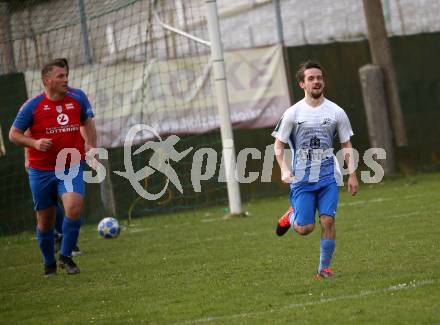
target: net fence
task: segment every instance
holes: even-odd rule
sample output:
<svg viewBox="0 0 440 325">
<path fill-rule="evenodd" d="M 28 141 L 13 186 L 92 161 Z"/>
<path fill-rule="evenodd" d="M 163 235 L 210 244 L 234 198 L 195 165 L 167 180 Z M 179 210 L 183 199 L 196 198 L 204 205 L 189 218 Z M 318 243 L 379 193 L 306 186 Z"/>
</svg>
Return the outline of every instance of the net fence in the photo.
<svg viewBox="0 0 440 325">
<path fill-rule="evenodd" d="M 147 141 L 165 141 L 171 133 L 181 138 L 173 149 L 177 153 L 188 149 L 211 148 L 220 154 L 221 148 L 217 113 L 211 80 L 210 47 L 166 28 L 172 26 L 203 41 L 208 41 L 208 35 L 204 1 L 135 1 L 131 0 L 79 1 L 58 0 L 54 1 L 13 1 L 1 4 L 1 10 L 9 15 L 10 19 L 3 18 L 2 26 L 6 32 L 2 40 L 2 68 L 13 74 L 3 74 L 4 83 L 8 88 L 2 88 L 3 107 L 9 108 L 2 116 L 3 138 L 7 137 L 7 132 L 20 105 L 27 99 L 43 91 L 40 73 L 41 66 L 46 62 L 57 57 L 67 58 L 69 62 L 69 84 L 86 92 L 94 110 L 99 146 L 109 151 L 108 167 L 118 216 L 143 216 L 162 211 L 173 211 L 223 203 L 227 200 L 225 183 L 206 182 L 200 192 L 193 191 L 190 172 L 193 162 L 191 154 L 174 162 L 168 157 L 160 157 L 177 174 L 182 188 L 170 184 L 162 198 L 155 200 L 146 200 L 135 191 L 128 180 L 117 176 L 113 171 L 125 171 L 123 143 L 131 127 L 140 124 L 148 125 L 155 133 L 139 133 L 134 136 L 132 153 Z M 22 158 L 23 150 L 6 142 L 6 152 L 0 163 L 1 172 L 0 201 L 0 235 L 33 228 L 34 224 L 32 202 Z M 96 221 L 103 217 L 108 203 L 102 200 L 103 185 L 88 185 L 84 216 L 87 221 Z M 159 193 L 166 186 L 166 178 L 160 170 L 150 171 L 140 182 L 147 193 Z M 139 170 L 148 165 L 155 150 L 146 150 L 131 157 L 134 170 Z"/>
</svg>

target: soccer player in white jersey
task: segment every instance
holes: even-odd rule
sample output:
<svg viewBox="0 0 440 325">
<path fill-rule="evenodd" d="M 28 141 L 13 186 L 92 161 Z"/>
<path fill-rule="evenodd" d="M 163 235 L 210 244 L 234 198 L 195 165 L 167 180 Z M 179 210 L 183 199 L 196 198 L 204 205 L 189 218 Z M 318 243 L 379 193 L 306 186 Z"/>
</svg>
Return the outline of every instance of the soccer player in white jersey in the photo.
<svg viewBox="0 0 440 325">
<path fill-rule="evenodd" d="M 309 61 L 300 65 L 299 69 L 296 75 L 299 85 L 304 91 L 304 98 L 286 110 L 272 135 L 276 138 L 275 143 L 275 155 L 281 170 L 281 178 L 284 183 L 290 183 L 290 202 L 294 212 L 285 214 L 284 218 L 289 218 L 288 222 L 299 235 L 308 235 L 315 229 L 315 211 L 319 211 L 319 222 L 321 226 L 320 255 L 320 261 L 316 276 L 319 279 L 335 276 L 330 267 L 335 247 L 336 230 L 335 225 L 335 219 L 339 193 L 337 185 L 339 175 L 337 164 L 333 151 L 333 138 L 338 135 L 349 171 L 348 189 L 354 196 L 358 190 L 358 183 L 351 152 L 352 146 L 350 139 L 353 133 L 348 117 L 342 108 L 324 97 L 323 92 L 325 85 L 323 71 L 319 63 Z M 285 163 L 285 144 L 289 144 L 293 152 L 292 169 Z"/>
</svg>

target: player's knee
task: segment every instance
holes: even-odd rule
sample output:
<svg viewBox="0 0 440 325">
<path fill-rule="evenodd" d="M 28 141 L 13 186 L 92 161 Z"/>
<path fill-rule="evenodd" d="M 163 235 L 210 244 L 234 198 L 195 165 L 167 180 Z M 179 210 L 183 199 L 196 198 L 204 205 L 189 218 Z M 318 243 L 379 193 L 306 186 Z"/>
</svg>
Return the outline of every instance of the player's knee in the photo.
<svg viewBox="0 0 440 325">
<path fill-rule="evenodd" d="M 54 226 L 54 221 L 49 218 L 39 218 L 37 224 L 38 224 L 38 228 L 41 232 L 45 232 L 51 230 Z"/>
<path fill-rule="evenodd" d="M 80 217 L 81 209 L 81 207 L 77 206 L 72 206 L 65 209 L 66 215 L 67 216 L 71 219 L 76 220 Z"/>
<path fill-rule="evenodd" d="M 50 231 L 53 227 L 53 225 L 49 223 L 42 222 L 38 222 L 38 228 L 41 232 L 45 232 Z"/>
<path fill-rule="evenodd" d="M 320 222 L 322 227 L 327 228 L 332 228 L 334 224 L 334 218 L 330 216 L 322 215 L 320 218 Z"/>
<path fill-rule="evenodd" d="M 294 228 L 297 233 L 303 236 L 305 236 L 309 234 L 314 231 L 315 225 L 313 224 L 306 224 L 308 225 L 303 225 L 301 226 L 297 225 L 296 224 Z"/>
<path fill-rule="evenodd" d="M 51 230 L 53 228 L 55 221 L 54 208 L 50 207 L 50 208 L 39 210 L 36 212 L 37 218 L 37 223 L 39 230 L 43 232 Z"/>
</svg>

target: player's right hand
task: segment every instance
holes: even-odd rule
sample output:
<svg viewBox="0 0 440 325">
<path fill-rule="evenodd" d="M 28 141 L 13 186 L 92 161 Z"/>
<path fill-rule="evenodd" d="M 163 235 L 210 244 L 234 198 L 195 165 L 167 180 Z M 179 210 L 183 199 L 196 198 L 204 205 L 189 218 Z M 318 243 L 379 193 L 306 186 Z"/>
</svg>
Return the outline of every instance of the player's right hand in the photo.
<svg viewBox="0 0 440 325">
<path fill-rule="evenodd" d="M 36 140 L 36 141 L 34 145 L 34 149 L 45 152 L 49 150 L 50 149 L 52 145 L 52 140 L 50 139 L 43 138 Z"/>
<path fill-rule="evenodd" d="M 281 172 L 281 179 L 283 183 L 289 184 L 293 182 L 293 176 L 290 170 L 286 169 L 282 169 Z"/>
</svg>

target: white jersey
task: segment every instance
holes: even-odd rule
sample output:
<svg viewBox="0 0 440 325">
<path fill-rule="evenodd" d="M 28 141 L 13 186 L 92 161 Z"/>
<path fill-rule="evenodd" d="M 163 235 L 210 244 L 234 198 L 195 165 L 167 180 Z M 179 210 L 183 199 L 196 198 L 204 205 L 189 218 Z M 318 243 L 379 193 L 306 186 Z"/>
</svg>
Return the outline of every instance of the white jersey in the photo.
<svg viewBox="0 0 440 325">
<path fill-rule="evenodd" d="M 341 176 L 339 166 L 334 155 L 333 144 L 334 137 L 338 134 L 340 143 L 344 143 L 350 140 L 353 133 L 349 120 L 344 110 L 334 103 L 329 100 L 325 99 L 322 104 L 316 107 L 309 106 L 303 99 L 287 109 L 272 134 L 276 138 L 284 143 L 288 143 L 293 151 L 292 167 L 292 171 L 295 177 L 295 183 L 312 182 L 316 182 L 333 178 L 340 184 Z"/>
</svg>

